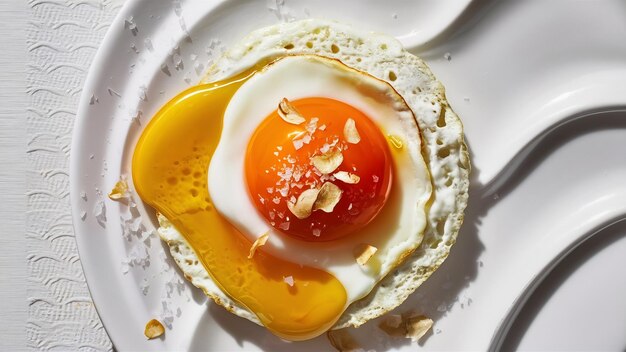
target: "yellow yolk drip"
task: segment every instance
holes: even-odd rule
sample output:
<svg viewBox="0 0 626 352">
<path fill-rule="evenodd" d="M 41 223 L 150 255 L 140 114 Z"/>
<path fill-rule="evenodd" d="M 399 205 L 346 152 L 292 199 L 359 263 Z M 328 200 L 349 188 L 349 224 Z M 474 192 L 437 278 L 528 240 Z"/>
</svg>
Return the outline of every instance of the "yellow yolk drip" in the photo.
<svg viewBox="0 0 626 352">
<path fill-rule="evenodd" d="M 235 228 L 213 208 L 207 188 L 207 173 L 211 158 L 220 140 L 224 112 L 233 94 L 258 68 L 226 81 L 197 86 L 182 93 L 166 104 L 149 123 L 137 144 L 132 163 L 132 170 L 134 185 L 142 200 L 152 206 L 170 220 L 191 246 L 213 279 L 226 294 L 256 314 L 262 323 L 275 334 L 288 340 L 303 340 L 317 336 L 330 328 L 344 311 L 346 304 L 346 291 L 340 282 L 327 272 L 278 259 L 268 254 L 260 247 L 252 258 L 247 259 L 252 242 Z M 246 185 L 232 185 L 237 188 Z"/>
</svg>

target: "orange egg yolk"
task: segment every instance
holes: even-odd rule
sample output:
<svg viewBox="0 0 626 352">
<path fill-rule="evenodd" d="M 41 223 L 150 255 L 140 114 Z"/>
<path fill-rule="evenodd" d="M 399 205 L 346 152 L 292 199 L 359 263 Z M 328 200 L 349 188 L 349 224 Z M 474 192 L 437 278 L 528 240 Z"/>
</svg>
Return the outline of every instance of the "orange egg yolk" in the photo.
<svg viewBox="0 0 626 352">
<path fill-rule="evenodd" d="M 247 258 L 253 242 L 234 227 L 214 209 L 207 187 L 207 170 L 213 154 L 220 140 L 224 112 L 232 95 L 260 66 L 230 80 L 194 87 L 180 94 L 168 103 L 157 113 L 146 127 L 137 143 L 132 162 L 132 173 L 134 185 L 141 199 L 169 219 L 190 245 L 212 278 L 227 295 L 256 314 L 260 321 L 273 333 L 285 339 L 302 340 L 317 336 L 329 329 L 338 319 L 346 307 L 346 292 L 343 286 L 336 278 L 325 271 L 282 260 L 267 253 L 260 247 L 252 258 Z"/>
<path fill-rule="evenodd" d="M 368 224 L 382 209 L 389 194 L 392 181 L 392 161 L 387 141 L 377 125 L 361 111 L 345 103 L 328 98 L 314 97 L 290 101 L 291 105 L 305 121 L 298 124 L 287 122 L 280 116 L 278 111 L 273 112 L 258 126 L 248 144 L 245 162 L 246 178 L 249 194 L 261 215 L 276 229 L 296 238 L 309 241 L 331 241 L 353 233 Z M 296 204 L 301 192 L 310 189 L 318 189 L 326 182 L 331 182 L 341 190 L 340 200 L 329 213 L 321 209 L 315 210 L 306 218 L 298 218 L 289 210 L 288 203 Z M 343 160 L 333 171 L 323 173 L 314 166 L 315 157 L 340 153 Z M 358 135 L 358 140 L 346 138 L 346 124 L 351 118 Z"/>
</svg>

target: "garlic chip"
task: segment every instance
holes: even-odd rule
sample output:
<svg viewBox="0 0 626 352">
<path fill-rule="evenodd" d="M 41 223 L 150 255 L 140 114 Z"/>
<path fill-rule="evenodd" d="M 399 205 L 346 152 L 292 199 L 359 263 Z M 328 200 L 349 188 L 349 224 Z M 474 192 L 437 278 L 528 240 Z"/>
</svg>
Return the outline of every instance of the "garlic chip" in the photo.
<svg viewBox="0 0 626 352">
<path fill-rule="evenodd" d="M 330 152 L 317 156 L 311 157 L 311 162 L 321 173 L 325 174 L 329 174 L 336 170 L 340 165 L 343 161 L 343 156 L 341 152 L 337 151 L 335 152 Z"/>
<path fill-rule="evenodd" d="M 421 338 L 431 329 L 433 324 L 433 320 L 424 316 L 418 316 L 414 317 L 411 317 L 407 319 L 406 326 L 407 330 L 406 337 L 411 339 L 413 341 L 417 341 Z"/>
<path fill-rule="evenodd" d="M 334 184 L 329 182 L 325 182 L 319 190 L 316 201 L 313 205 L 313 211 L 317 210 L 321 210 L 327 213 L 332 212 L 337 204 L 340 200 L 342 195 L 342 192 L 340 188 Z"/>
<path fill-rule="evenodd" d="M 127 197 L 128 195 L 128 185 L 124 177 L 122 177 L 115 185 L 114 187 L 108 195 L 111 200 L 117 201 Z"/>
<path fill-rule="evenodd" d="M 333 174 L 333 175 L 336 179 L 341 181 L 347 184 L 355 184 L 359 183 L 360 179 L 359 175 L 354 174 L 344 171 L 339 171 Z"/>
<path fill-rule="evenodd" d="M 331 330 L 327 332 L 327 336 L 331 344 L 336 350 L 340 352 L 361 351 L 362 349 L 360 345 L 356 341 L 348 331 L 344 327 L 344 329 L 335 330 Z"/>
<path fill-rule="evenodd" d="M 278 114 L 285 122 L 296 125 L 302 124 L 306 120 L 295 108 L 286 98 L 283 98 L 279 104 L 277 109 Z"/>
<path fill-rule="evenodd" d="M 423 337 L 431 329 L 433 324 L 433 320 L 422 315 L 417 316 L 409 315 L 389 315 L 379 324 L 379 328 L 392 337 L 400 337 L 409 338 L 413 341 L 417 341 Z"/>
<path fill-rule="evenodd" d="M 356 130 L 356 125 L 354 120 L 350 118 L 346 121 L 346 122 L 344 126 L 344 136 L 347 142 L 352 144 L 356 144 L 360 142 L 361 139 L 357 129 Z"/>
<path fill-rule="evenodd" d="M 396 314 L 391 314 L 387 316 L 381 322 L 378 326 L 383 331 L 388 335 L 392 337 L 406 337 L 407 332 L 406 330 L 406 326 L 401 316 Z"/>
<path fill-rule="evenodd" d="M 265 245 L 269 236 L 269 232 L 266 232 L 266 233 L 257 238 L 251 247 L 249 252 L 248 259 L 251 259 L 254 255 L 258 247 Z"/>
<path fill-rule="evenodd" d="M 161 322 L 155 319 L 152 319 L 146 324 L 144 332 L 145 336 L 149 339 L 153 339 L 158 337 L 164 334 L 165 333 L 165 329 Z"/>
<path fill-rule="evenodd" d="M 354 252 L 355 257 L 357 262 L 359 265 L 364 266 L 378 250 L 377 248 L 368 244 L 360 244 L 355 247 Z"/>
<path fill-rule="evenodd" d="M 294 215 L 299 219 L 303 219 L 309 217 L 312 212 L 314 203 L 318 197 L 320 190 L 316 189 L 307 189 L 300 194 L 297 199 L 295 203 L 288 201 L 287 206 L 290 211 Z"/>
</svg>

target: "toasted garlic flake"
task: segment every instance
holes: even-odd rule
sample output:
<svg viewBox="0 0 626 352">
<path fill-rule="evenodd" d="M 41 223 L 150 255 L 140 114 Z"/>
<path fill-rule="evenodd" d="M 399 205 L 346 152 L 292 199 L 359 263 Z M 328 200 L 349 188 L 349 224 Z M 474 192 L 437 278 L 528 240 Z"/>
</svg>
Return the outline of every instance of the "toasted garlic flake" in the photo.
<svg viewBox="0 0 626 352">
<path fill-rule="evenodd" d="M 362 350 L 361 347 L 347 330 L 348 329 L 341 329 L 337 330 L 331 330 L 327 332 L 327 336 L 331 344 L 337 351 L 342 352 L 355 351 Z"/>
<path fill-rule="evenodd" d="M 249 252 L 248 259 L 251 259 L 254 255 L 257 249 L 262 246 L 266 243 L 269 236 L 269 232 L 266 232 L 266 233 L 257 238 L 251 247 Z"/>
<path fill-rule="evenodd" d="M 320 190 L 316 189 L 307 189 L 300 194 L 297 199 L 295 203 L 288 201 L 287 206 L 290 211 L 294 215 L 299 219 L 304 219 L 310 216 L 317 198 Z"/>
<path fill-rule="evenodd" d="M 361 139 L 357 129 L 356 130 L 356 125 L 354 120 L 350 118 L 346 121 L 346 122 L 344 126 L 344 136 L 347 142 L 352 144 L 356 144 L 360 142 Z"/>
<path fill-rule="evenodd" d="M 337 151 L 335 152 L 330 152 L 317 156 L 311 157 L 311 162 L 321 173 L 325 174 L 329 174 L 336 170 L 340 166 L 343 161 L 343 156 L 341 152 Z"/>
<path fill-rule="evenodd" d="M 144 332 L 145 336 L 149 339 L 153 339 L 158 337 L 164 334 L 165 332 L 164 326 L 163 326 L 161 322 L 155 319 L 152 319 L 146 324 Z"/>
<path fill-rule="evenodd" d="M 128 196 L 128 185 L 125 179 L 121 178 L 115 185 L 114 187 L 108 195 L 111 200 L 117 201 Z"/>
<path fill-rule="evenodd" d="M 433 324 L 433 320 L 422 315 L 416 316 L 410 316 L 390 315 L 380 323 L 379 328 L 392 337 L 400 337 L 409 338 L 413 341 L 417 341 L 423 337 L 431 329 Z"/>
<path fill-rule="evenodd" d="M 360 179 L 359 175 L 354 174 L 344 171 L 339 171 L 333 174 L 333 175 L 336 179 L 341 181 L 347 184 L 355 184 L 359 183 Z"/>
<path fill-rule="evenodd" d="M 337 204 L 340 200 L 342 195 L 342 192 L 340 188 L 334 184 L 329 182 L 325 182 L 319 190 L 316 201 L 313 205 L 313 211 L 317 210 L 321 210 L 327 213 L 332 212 Z"/>
<path fill-rule="evenodd" d="M 424 316 L 417 316 L 415 317 L 411 317 L 407 319 L 406 326 L 407 332 L 405 336 L 413 341 L 417 341 L 423 337 L 432 327 L 433 323 L 433 320 Z"/>
<path fill-rule="evenodd" d="M 388 335 L 392 337 L 405 337 L 407 332 L 406 327 L 401 316 L 392 314 L 387 316 L 379 325 L 379 328 L 382 330 Z"/>
<path fill-rule="evenodd" d="M 306 120 L 295 108 L 286 98 L 283 98 L 279 104 L 277 111 L 279 115 L 285 122 L 296 125 L 302 124 Z"/>
<path fill-rule="evenodd" d="M 377 248 L 368 244 L 360 244 L 355 248 L 354 253 L 356 260 L 359 265 L 364 266 L 378 250 Z"/>
</svg>

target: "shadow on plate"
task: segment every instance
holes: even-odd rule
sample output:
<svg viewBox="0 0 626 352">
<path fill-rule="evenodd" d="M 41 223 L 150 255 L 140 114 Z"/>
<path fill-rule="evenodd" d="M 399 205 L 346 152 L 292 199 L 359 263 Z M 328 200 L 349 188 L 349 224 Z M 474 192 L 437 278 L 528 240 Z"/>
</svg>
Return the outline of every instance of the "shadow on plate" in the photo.
<svg viewBox="0 0 626 352">
<path fill-rule="evenodd" d="M 502 346 L 502 350 L 507 351 L 512 351 L 517 350 L 521 341 L 534 321 L 545 305 L 567 279 L 597 253 L 610 246 L 614 243 L 626 237 L 626 221 L 621 221 L 597 233 L 590 239 L 585 242 L 563 259 L 563 260 L 543 281 L 524 305 L 518 317 L 516 318 L 507 335 Z"/>
</svg>

